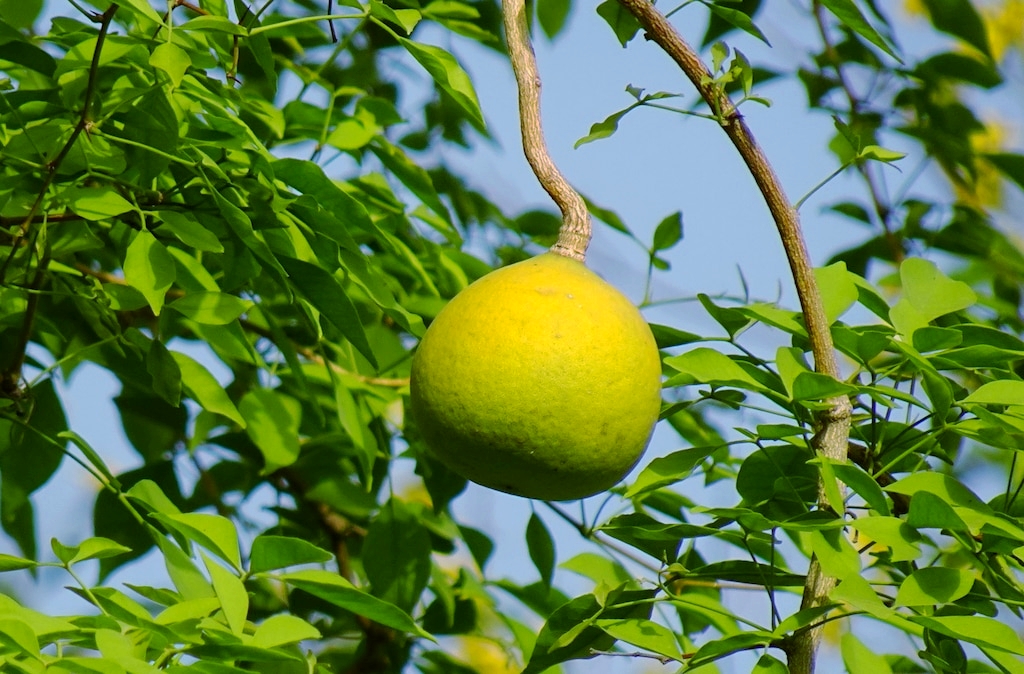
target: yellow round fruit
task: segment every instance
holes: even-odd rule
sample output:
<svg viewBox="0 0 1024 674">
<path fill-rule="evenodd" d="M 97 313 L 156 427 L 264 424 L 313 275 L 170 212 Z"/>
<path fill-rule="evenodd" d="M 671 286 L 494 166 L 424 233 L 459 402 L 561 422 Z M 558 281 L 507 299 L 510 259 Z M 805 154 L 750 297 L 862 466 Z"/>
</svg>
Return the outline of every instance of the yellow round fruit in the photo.
<svg viewBox="0 0 1024 674">
<path fill-rule="evenodd" d="M 660 355 L 647 322 L 627 298 L 579 262 L 552 252 L 491 272 L 462 291 L 437 316 L 422 339 L 411 365 L 411 413 L 427 446 L 449 469 L 481 485 L 525 497 L 548 500 L 573 500 L 607 490 L 627 474 L 643 454 L 659 415 L 661 379 Z"/>
</svg>

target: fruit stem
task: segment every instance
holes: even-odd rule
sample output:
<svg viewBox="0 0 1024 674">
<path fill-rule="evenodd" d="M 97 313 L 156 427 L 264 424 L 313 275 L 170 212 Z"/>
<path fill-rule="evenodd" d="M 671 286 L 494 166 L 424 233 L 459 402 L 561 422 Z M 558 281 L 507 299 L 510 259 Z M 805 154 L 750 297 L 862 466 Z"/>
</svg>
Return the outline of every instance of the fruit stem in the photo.
<svg viewBox="0 0 1024 674">
<path fill-rule="evenodd" d="M 592 236 L 592 227 L 589 213 L 584 199 L 568 182 L 557 168 L 549 153 L 543 135 L 540 110 L 540 96 L 541 80 L 537 68 L 535 54 L 530 40 L 524 0 L 503 0 L 503 17 L 510 58 L 518 89 L 520 124 L 524 153 L 538 181 L 560 209 L 563 219 L 558 238 L 550 251 L 583 262 Z"/>
</svg>

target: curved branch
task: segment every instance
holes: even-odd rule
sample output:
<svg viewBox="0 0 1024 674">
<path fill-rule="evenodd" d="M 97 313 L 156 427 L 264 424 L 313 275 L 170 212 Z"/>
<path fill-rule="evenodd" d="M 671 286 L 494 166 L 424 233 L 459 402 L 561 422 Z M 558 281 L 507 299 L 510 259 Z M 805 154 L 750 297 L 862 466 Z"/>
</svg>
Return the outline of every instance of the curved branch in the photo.
<svg viewBox="0 0 1024 674">
<path fill-rule="evenodd" d="M 827 319 L 802 232 L 798 214 L 787 197 L 779 179 L 762 149 L 725 91 L 713 81 L 712 75 L 699 56 L 649 0 L 619 0 L 620 4 L 636 18 L 651 40 L 658 44 L 679 66 L 720 120 L 721 125 L 743 159 L 762 194 L 776 224 L 793 276 L 817 372 L 841 379 Z M 848 397 L 843 396 L 829 399 L 830 408 L 817 418 L 818 428 L 813 440 L 814 447 L 829 459 L 845 462 L 852 409 Z M 813 671 L 820 630 L 816 628 L 795 636 L 787 646 L 790 670 L 795 674 L 808 674 Z M 826 603 L 836 580 L 823 574 L 818 561 L 812 557 L 805 585 L 801 609 Z M 819 489 L 819 506 L 828 508 L 823 483 Z"/>
<path fill-rule="evenodd" d="M 518 88 L 521 134 L 525 155 L 537 179 L 561 210 L 563 218 L 557 242 L 551 248 L 552 252 L 583 261 L 592 236 L 590 216 L 582 196 L 574 190 L 555 165 L 546 146 L 542 129 L 540 110 L 540 94 L 541 82 L 530 40 L 524 0 L 503 0 L 503 16 L 510 57 Z"/>
</svg>

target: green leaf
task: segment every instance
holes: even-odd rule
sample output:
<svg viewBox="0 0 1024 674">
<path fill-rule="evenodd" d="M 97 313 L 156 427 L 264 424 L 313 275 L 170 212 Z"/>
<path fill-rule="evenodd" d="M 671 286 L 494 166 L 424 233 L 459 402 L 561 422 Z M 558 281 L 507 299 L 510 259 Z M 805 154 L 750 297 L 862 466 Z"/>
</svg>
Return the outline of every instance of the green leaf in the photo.
<svg viewBox="0 0 1024 674">
<path fill-rule="evenodd" d="M 676 245 L 683 237 L 683 226 L 682 213 L 678 211 L 663 219 L 656 228 L 653 237 L 652 252 L 667 250 Z"/>
<path fill-rule="evenodd" d="M 9 647 L 41 662 L 39 641 L 35 631 L 30 624 L 17 618 L 3 616 L 0 620 L 0 642 Z"/>
<path fill-rule="evenodd" d="M 176 274 L 174 260 L 163 245 L 149 232 L 144 230 L 139 232 L 128 246 L 123 268 L 126 282 L 143 294 L 154 314 L 159 315 L 164 303 L 166 294 L 174 282 Z"/>
<path fill-rule="evenodd" d="M 417 625 L 407 613 L 394 605 L 365 593 L 353 586 L 334 572 L 322 570 L 303 570 L 279 576 L 283 581 L 328 602 L 381 624 L 397 630 L 426 638 L 434 641 L 433 637 Z"/>
<path fill-rule="evenodd" d="M 203 409 L 226 417 L 244 429 L 246 422 L 223 388 L 205 367 L 190 357 L 179 352 L 171 352 L 181 371 L 182 384 L 192 397 Z"/>
<path fill-rule="evenodd" d="M 133 210 L 133 205 L 118 193 L 113 187 L 107 186 L 103 187 L 88 187 L 67 189 L 59 195 L 76 214 L 87 220 L 99 220 L 120 215 Z"/>
<path fill-rule="evenodd" d="M 252 638 L 252 645 L 267 649 L 302 641 L 320 639 L 322 635 L 318 629 L 299 617 L 291 614 L 278 614 L 267 618 L 264 622 L 257 626 Z"/>
<path fill-rule="evenodd" d="M 305 564 L 320 564 L 328 562 L 335 558 L 332 554 L 311 543 L 299 538 L 262 534 L 253 541 L 250 557 L 250 567 L 249 572 L 253 574 Z"/>
<path fill-rule="evenodd" d="M 840 642 L 843 661 L 849 674 L 892 674 L 892 670 L 885 658 L 866 646 L 851 632 L 846 632 L 841 637 Z"/>
<path fill-rule="evenodd" d="M 246 424 L 246 432 L 259 449 L 264 459 L 264 466 L 261 473 L 265 475 L 292 464 L 298 458 L 300 450 L 299 437 L 299 430 L 301 419 L 301 405 L 295 399 L 271 389 L 258 388 L 250 391 L 239 402 L 238 409 Z"/>
<path fill-rule="evenodd" d="M 951 603 L 965 596 L 971 590 L 975 579 L 974 574 L 967 570 L 933 566 L 916 570 L 901 583 L 894 602 L 894 606 L 929 606 Z"/>
<path fill-rule="evenodd" d="M 979 50 L 983 54 L 991 58 L 991 53 L 986 29 L 982 17 L 970 0 L 924 0 L 924 5 L 930 16 L 933 26 L 937 29 L 959 38 Z"/>
<path fill-rule="evenodd" d="M 857 551 L 850 543 L 843 529 L 835 529 L 811 531 L 807 533 L 807 541 L 820 562 L 823 573 L 843 581 L 851 576 L 859 576 L 861 569 L 860 557 Z"/>
<path fill-rule="evenodd" d="M 153 8 L 148 0 L 126 0 L 119 4 L 134 13 L 158 24 L 162 23 L 162 19 Z"/>
<path fill-rule="evenodd" d="M 371 15 L 389 22 L 402 28 L 407 35 L 411 33 L 420 20 L 422 15 L 419 10 L 411 9 L 394 9 L 379 0 L 371 0 L 370 5 Z"/>
<path fill-rule="evenodd" d="M 155 68 L 161 70 L 167 74 L 173 87 L 178 87 L 181 83 L 183 77 L 191 62 L 188 52 L 172 42 L 163 42 L 155 47 L 149 59 L 149 63 Z"/>
<path fill-rule="evenodd" d="M 202 324 L 215 325 L 225 325 L 234 321 L 252 307 L 254 303 L 249 300 L 244 300 L 233 295 L 219 292 L 192 292 L 174 301 L 167 305 L 190 319 Z"/>
<path fill-rule="evenodd" d="M 590 579 L 596 584 L 604 583 L 611 587 L 617 586 L 633 581 L 633 576 L 619 563 L 613 559 L 599 554 L 588 552 L 583 552 L 560 564 L 559 568 L 564 569 Z"/>
<path fill-rule="evenodd" d="M 237 531 L 232 521 L 219 515 L 199 513 L 154 513 L 153 517 L 177 533 L 205 548 L 230 564 L 238 571 L 241 567 Z"/>
<path fill-rule="evenodd" d="M 584 145 L 594 141 L 610 137 L 618 130 L 618 124 L 624 116 L 641 105 L 640 103 L 634 103 L 626 108 L 618 111 L 606 117 L 603 121 L 592 124 L 587 135 L 577 140 L 573 147 L 576 149 Z"/>
<path fill-rule="evenodd" d="M 201 224 L 191 213 L 167 210 L 157 211 L 157 217 L 162 221 L 161 230 L 168 230 L 181 242 L 198 250 L 217 253 L 224 253 L 224 248 L 217 236 Z"/>
<path fill-rule="evenodd" d="M 242 37 L 248 36 L 249 31 L 244 27 L 232 21 L 226 17 L 213 15 L 202 15 L 191 19 L 177 26 L 176 29 L 191 31 L 218 33 L 241 36 Z"/>
<path fill-rule="evenodd" d="M 59 556 L 64 563 L 70 566 L 79 562 L 91 559 L 104 559 L 130 553 L 131 549 L 107 538 L 99 537 L 93 537 L 85 540 L 77 546 L 65 549 L 72 551 L 71 555 L 65 559 Z M 60 544 L 53 538 L 51 544 L 56 546 Z"/>
<path fill-rule="evenodd" d="M 699 347 L 686 353 L 664 359 L 664 364 L 693 378 L 693 383 L 706 384 L 717 386 L 736 386 L 742 388 L 756 390 L 764 390 L 764 386 L 733 360 L 721 353 L 713 349 L 705 347 Z"/>
<path fill-rule="evenodd" d="M 828 323 L 833 323 L 849 309 L 858 300 L 859 294 L 855 279 L 856 275 L 847 270 L 845 262 L 837 262 L 826 267 L 816 268 L 814 272 L 820 291 Z"/>
<path fill-rule="evenodd" d="M 406 611 L 411 611 L 419 600 L 430 578 L 432 545 L 429 531 L 406 504 L 392 498 L 382 509 L 367 531 L 362 553 L 365 559 L 373 561 L 364 568 L 374 595 Z"/>
<path fill-rule="evenodd" d="M 625 497 L 630 499 L 671 484 L 681 481 L 692 474 L 694 469 L 720 447 L 716 445 L 706 445 L 708 446 L 690 448 L 674 452 L 663 457 L 658 457 L 646 466 L 626 492 Z"/>
<path fill-rule="evenodd" d="M 850 462 L 843 464 L 838 463 L 821 456 L 822 461 L 829 461 L 832 465 L 832 469 L 838 479 L 849 487 L 861 497 L 870 508 L 881 515 L 890 515 L 890 510 L 885 495 L 875 479 L 861 467 Z"/>
<path fill-rule="evenodd" d="M 331 322 L 374 367 L 378 367 L 376 359 L 355 306 L 335 276 L 319 266 L 296 259 L 284 257 L 280 260 L 288 272 L 289 279 L 298 291 L 319 311 Z"/>
<path fill-rule="evenodd" d="M 249 598 L 245 587 L 241 580 L 233 573 L 203 554 L 202 557 L 207 570 L 210 576 L 213 587 L 228 625 L 232 633 L 239 636 L 243 633 L 249 608 Z"/>
<path fill-rule="evenodd" d="M 606 0 L 597 6 L 596 11 L 607 23 L 612 29 L 623 48 L 629 43 L 640 29 L 640 25 L 637 19 L 624 7 L 616 0 Z"/>
<path fill-rule="evenodd" d="M 886 491 L 913 496 L 919 493 L 924 492 L 937 497 L 950 504 L 975 509 L 990 510 L 978 496 L 953 476 L 932 471 L 921 471 L 909 475 L 884 488 Z"/>
<path fill-rule="evenodd" d="M 720 562 L 715 562 L 694 568 L 687 572 L 679 574 L 682 578 L 709 579 L 756 585 L 767 587 L 798 587 L 804 585 L 805 577 L 799 574 L 789 573 L 768 565 L 746 560 L 728 560 Z"/>
<path fill-rule="evenodd" d="M 188 556 L 176 545 L 163 536 L 156 536 L 155 540 L 163 556 L 166 569 L 175 587 L 185 600 L 197 600 L 208 599 L 216 602 L 216 594 L 214 589 Z"/>
<path fill-rule="evenodd" d="M 419 43 L 397 36 L 397 41 L 426 69 L 439 87 L 452 97 L 468 115 L 469 119 L 479 131 L 483 131 L 486 127 L 476 94 L 470 78 L 450 53 L 438 47 Z"/>
<path fill-rule="evenodd" d="M 25 569 L 30 569 L 36 567 L 39 563 L 33 560 L 21 558 L 7 554 L 0 553 L 0 573 L 10 571 L 15 571 Z"/>
<path fill-rule="evenodd" d="M 737 9 L 726 7 L 716 4 L 706 4 L 705 6 L 716 16 L 731 25 L 744 31 L 760 40 L 770 47 L 771 44 L 763 33 L 754 23 L 749 15 Z"/>
<path fill-rule="evenodd" d="M 969 532 L 969 527 L 946 500 L 927 491 L 919 491 L 912 496 L 906 524 L 918 529 L 930 528 Z"/>
<path fill-rule="evenodd" d="M 572 6 L 571 0 L 537 0 L 535 4 L 538 21 L 545 35 L 550 39 L 554 39 L 563 29 Z"/>
<path fill-rule="evenodd" d="M 594 594 L 582 595 L 560 606 L 551 613 L 537 637 L 535 645 L 523 674 L 539 674 L 553 666 L 571 659 L 591 657 L 591 650 L 605 651 L 613 646 L 615 639 L 593 624 L 597 618 L 612 619 L 649 618 L 652 606 L 649 602 L 655 592 L 651 590 L 624 590 L 618 588 L 608 593 L 602 605 Z"/>
<path fill-rule="evenodd" d="M 546 587 L 550 587 L 554 570 L 556 557 L 554 542 L 549 531 L 539 516 L 532 512 L 527 525 L 525 536 L 529 555 L 540 575 L 541 581 Z"/>
<path fill-rule="evenodd" d="M 736 489 L 748 504 L 770 503 L 773 509 L 781 509 L 791 517 L 806 511 L 806 503 L 813 501 L 817 496 L 818 468 L 808 463 L 813 456 L 812 451 L 804 447 L 786 444 L 765 446 L 744 459 L 736 479 Z"/>
<path fill-rule="evenodd" d="M 654 336 L 659 349 L 665 349 L 694 342 L 703 341 L 703 337 L 697 334 L 684 331 L 668 326 L 656 324 L 650 324 L 651 330 Z"/>
<path fill-rule="evenodd" d="M 659 521 L 644 513 L 635 512 L 614 517 L 599 527 L 600 531 L 632 546 L 661 561 L 677 559 L 682 541 L 686 539 L 717 534 L 721 532 L 715 528 L 683 523 L 667 523 Z"/>
<path fill-rule="evenodd" d="M 589 213 L 597 219 L 634 240 L 639 242 L 635 235 L 631 232 L 619 215 L 613 211 L 600 206 L 584 196 L 584 198 Z"/>
<path fill-rule="evenodd" d="M 67 421 L 61 401 L 54 387 L 53 379 L 47 378 L 24 391 L 24 399 L 31 404 L 29 416 L 22 419 L 31 429 L 17 426 L 0 415 L 0 522 L 5 530 L 18 545 L 25 557 L 36 558 L 36 542 L 34 509 L 29 496 L 45 484 L 61 465 L 67 443 L 51 440 L 67 430 Z"/>
<path fill-rule="evenodd" d="M 699 301 L 711 317 L 723 327 L 730 337 L 734 337 L 751 324 L 751 318 L 740 310 L 716 305 L 706 294 L 700 293 L 697 296 Z"/>
<path fill-rule="evenodd" d="M 764 654 L 758 660 L 752 670 L 751 674 L 789 674 L 789 669 L 786 664 L 774 657 L 768 654 Z M 868 674 L 866 671 L 864 674 Z"/>
<path fill-rule="evenodd" d="M 941 272 L 934 263 L 920 258 L 908 258 L 901 264 L 900 275 L 903 285 L 904 295 L 890 311 L 890 320 L 899 333 L 909 337 L 914 331 L 941 316 L 965 309 L 975 304 L 977 297 L 972 289 L 965 283 L 951 279 Z"/>
<path fill-rule="evenodd" d="M 990 162 L 1002 173 L 1019 187 L 1024 190 L 1024 154 L 998 153 L 991 153 L 982 155 L 986 160 Z"/>
<path fill-rule="evenodd" d="M 273 274 L 280 283 L 284 286 L 286 274 L 279 261 L 266 242 L 256 234 L 250 217 L 240 208 L 224 196 L 220 191 L 213 188 L 212 192 L 220 214 L 238 240 L 262 262 L 265 270 Z"/>
<path fill-rule="evenodd" d="M 688 662 L 688 668 L 696 668 L 710 663 L 737 652 L 754 649 L 761 646 L 765 646 L 773 641 L 773 636 L 768 632 L 758 630 L 729 635 L 722 638 L 708 641 L 695 652 Z"/>
<path fill-rule="evenodd" d="M 392 144 L 381 138 L 370 148 L 386 168 L 417 196 L 427 207 L 443 219 L 447 225 L 451 227 L 451 215 L 439 196 L 432 180 L 426 170 L 416 164 L 397 146 Z"/>
<path fill-rule="evenodd" d="M 153 340 L 147 353 L 146 360 L 146 368 L 152 379 L 152 390 L 171 406 L 177 407 L 180 402 L 182 378 L 181 369 L 172 354 L 160 340 Z"/>
<path fill-rule="evenodd" d="M 630 618 L 626 619 L 600 619 L 595 621 L 595 625 L 614 638 L 645 650 L 682 662 L 684 661 L 679 644 L 673 632 L 665 626 L 644 618 Z"/>
<path fill-rule="evenodd" d="M 885 148 L 877 145 L 867 145 L 861 149 L 857 156 L 858 159 L 863 159 L 890 163 L 902 159 L 907 154 Z"/>
<path fill-rule="evenodd" d="M 273 162 L 272 167 L 277 178 L 301 192 L 314 198 L 316 204 L 323 207 L 332 217 L 322 224 L 314 220 L 311 224 L 315 230 L 349 250 L 359 250 L 349 230 L 353 228 L 368 232 L 374 232 L 374 227 L 365 206 L 327 177 L 322 168 L 312 162 L 289 158 L 284 158 Z"/>
<path fill-rule="evenodd" d="M 983 384 L 960 402 L 965 404 L 1024 405 L 1024 381 L 1018 380 L 997 380 Z"/>
<path fill-rule="evenodd" d="M 844 25 L 878 47 L 901 63 L 900 58 L 889 44 L 870 24 L 852 0 L 822 0 L 822 4 Z"/>
<path fill-rule="evenodd" d="M 1010 625 L 998 619 L 980 616 L 909 616 L 911 621 L 945 635 L 984 647 L 989 647 L 1019 655 L 1024 655 L 1024 643 Z"/>
</svg>

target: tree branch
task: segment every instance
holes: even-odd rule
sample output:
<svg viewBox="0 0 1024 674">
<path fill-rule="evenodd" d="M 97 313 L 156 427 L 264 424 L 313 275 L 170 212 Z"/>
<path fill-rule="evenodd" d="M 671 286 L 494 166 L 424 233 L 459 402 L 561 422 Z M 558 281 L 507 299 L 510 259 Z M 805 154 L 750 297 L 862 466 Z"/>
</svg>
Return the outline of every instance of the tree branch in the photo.
<svg viewBox="0 0 1024 674">
<path fill-rule="evenodd" d="M 592 234 L 590 216 L 585 202 L 580 194 L 574 190 L 555 165 L 547 149 L 542 130 L 540 107 L 541 80 L 537 69 L 535 56 L 530 40 L 524 0 L 503 0 L 503 17 L 510 58 L 517 82 L 522 141 L 525 155 L 537 179 L 562 211 L 563 219 L 557 242 L 551 247 L 551 251 L 584 262 Z"/>
<path fill-rule="evenodd" d="M 55 157 L 46 164 L 46 175 L 35 199 L 11 240 L 11 251 L 0 267 L 0 285 L 5 284 L 7 271 L 13 261 L 23 239 L 28 235 L 37 213 L 64 160 L 70 152 L 81 133 L 91 126 L 91 109 L 96 90 L 96 83 L 102 49 L 111 23 L 118 8 L 118 3 L 113 3 L 97 18 L 100 25 L 90 67 L 84 95 L 83 107 L 78 121 L 68 139 Z M 14 355 L 0 376 L 0 396 L 9 397 L 15 396 L 20 385 L 22 368 L 34 325 L 35 315 L 38 306 L 39 294 L 31 291 L 28 296 L 23 323 Z M 45 252 L 30 283 L 31 290 L 39 290 L 46 279 L 46 270 L 49 260 L 49 252 Z M 29 251 L 29 265 L 33 254 Z"/>
<path fill-rule="evenodd" d="M 776 224 L 793 276 L 817 372 L 839 379 L 840 374 L 829 327 L 796 210 L 787 197 L 779 179 L 762 149 L 725 91 L 718 85 L 699 56 L 649 0 L 619 0 L 620 4 L 636 18 L 651 40 L 660 46 L 679 66 L 717 116 L 723 129 L 735 146 L 760 190 Z M 817 417 L 818 429 L 812 443 L 826 458 L 845 462 L 852 409 L 848 398 L 843 396 L 828 400 L 831 408 Z M 814 660 L 821 631 L 815 629 L 794 639 L 789 649 L 790 670 L 794 674 L 808 674 L 814 670 Z M 836 580 L 823 575 L 816 559 L 812 556 L 805 586 L 801 609 L 825 604 Z M 822 483 L 819 490 L 819 505 L 824 508 L 828 507 Z"/>
</svg>

